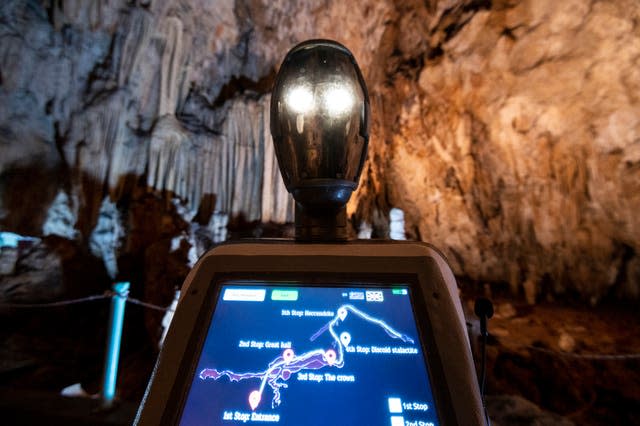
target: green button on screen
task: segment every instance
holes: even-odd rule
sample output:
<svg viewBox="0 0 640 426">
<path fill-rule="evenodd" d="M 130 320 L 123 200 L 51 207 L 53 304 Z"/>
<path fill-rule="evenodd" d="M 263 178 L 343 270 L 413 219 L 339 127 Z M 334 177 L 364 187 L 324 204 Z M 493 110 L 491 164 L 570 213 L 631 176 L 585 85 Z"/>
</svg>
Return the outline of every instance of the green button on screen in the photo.
<svg viewBox="0 0 640 426">
<path fill-rule="evenodd" d="M 271 297 L 272 300 L 281 301 L 296 301 L 298 298 L 298 291 L 296 290 L 286 290 L 274 289 L 276 290 L 272 290 Z"/>
</svg>

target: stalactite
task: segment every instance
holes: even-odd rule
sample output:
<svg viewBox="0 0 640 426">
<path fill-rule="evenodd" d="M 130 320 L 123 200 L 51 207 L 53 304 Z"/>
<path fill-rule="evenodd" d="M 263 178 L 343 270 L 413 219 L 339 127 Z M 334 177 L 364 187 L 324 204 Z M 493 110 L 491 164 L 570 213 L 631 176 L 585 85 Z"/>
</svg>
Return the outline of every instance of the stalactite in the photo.
<svg viewBox="0 0 640 426">
<path fill-rule="evenodd" d="M 249 221 L 259 220 L 261 211 L 261 186 L 264 157 L 264 130 L 262 126 L 263 107 L 255 102 L 250 102 L 245 105 L 238 103 L 234 103 L 228 112 L 223 131 L 229 144 L 228 170 L 228 187 L 230 196 L 227 207 L 220 210 L 230 212 L 233 216 L 244 214 Z"/>
<path fill-rule="evenodd" d="M 294 201 L 285 188 L 280 172 L 270 131 L 265 131 L 264 164 L 262 182 L 262 209 L 261 216 L 263 222 L 288 223 L 293 222 Z M 270 117 L 270 110 L 268 107 L 270 98 L 264 98 L 263 129 L 269 129 Z"/>
<path fill-rule="evenodd" d="M 166 40 L 162 55 L 161 72 L 160 98 L 158 112 L 158 116 L 163 116 L 167 114 L 175 114 L 178 101 L 178 91 L 181 85 L 180 79 L 180 72 L 183 67 L 183 48 L 182 41 L 183 28 L 182 21 L 175 17 L 168 17 L 164 23 L 160 28 L 160 32 L 166 35 Z"/>
<path fill-rule="evenodd" d="M 257 101 L 244 98 L 231 102 L 221 135 L 195 134 L 187 131 L 175 117 L 167 115 L 160 119 L 154 128 L 149 146 L 147 180 L 148 187 L 163 191 L 168 191 L 188 201 L 190 209 L 197 210 L 200 202 L 208 195 L 216 196 L 215 211 L 235 216 L 242 216 L 249 221 L 263 220 L 283 223 L 292 219 L 292 203 L 283 185 L 278 171 L 273 169 L 276 162 L 266 118 L 270 98 L 265 97 Z M 267 204 L 262 197 L 268 193 Z"/>
<path fill-rule="evenodd" d="M 118 80 L 118 84 L 121 88 L 127 86 L 132 77 L 132 72 L 138 61 L 140 61 L 140 52 L 144 51 L 148 46 L 148 41 L 153 23 L 153 17 L 141 10 L 135 9 L 131 11 L 129 18 L 123 22 L 123 27 L 121 30 L 124 35 L 124 40 L 122 44 L 119 68 Z"/>
<path fill-rule="evenodd" d="M 54 26 L 59 30 L 65 25 L 71 24 L 88 29 L 107 28 L 115 24 L 117 16 L 117 12 L 118 8 L 123 6 L 123 0 L 94 0 L 88 3 L 83 0 L 46 0 L 45 3 L 49 7 Z"/>
</svg>

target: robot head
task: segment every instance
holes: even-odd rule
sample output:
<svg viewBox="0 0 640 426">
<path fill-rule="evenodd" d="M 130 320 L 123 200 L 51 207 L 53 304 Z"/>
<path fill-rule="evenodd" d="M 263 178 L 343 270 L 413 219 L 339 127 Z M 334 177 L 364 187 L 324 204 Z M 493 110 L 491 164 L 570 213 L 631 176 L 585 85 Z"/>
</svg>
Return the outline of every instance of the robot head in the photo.
<svg viewBox="0 0 640 426">
<path fill-rule="evenodd" d="M 308 211 L 319 210 L 336 210 L 344 207 L 357 185 L 366 155 L 369 135 L 369 101 L 366 87 L 357 63 L 349 50 L 338 42 L 327 40 L 310 40 L 297 45 L 288 52 L 277 75 L 271 99 L 270 125 L 279 164 L 285 185 L 300 207 Z"/>
</svg>

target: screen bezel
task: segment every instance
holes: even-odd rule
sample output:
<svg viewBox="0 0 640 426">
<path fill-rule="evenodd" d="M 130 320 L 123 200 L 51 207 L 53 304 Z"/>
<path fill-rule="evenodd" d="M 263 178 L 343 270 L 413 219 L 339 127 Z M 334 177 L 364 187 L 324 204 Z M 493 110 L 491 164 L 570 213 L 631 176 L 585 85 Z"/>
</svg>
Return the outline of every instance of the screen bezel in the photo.
<svg viewBox="0 0 640 426">
<path fill-rule="evenodd" d="M 417 274 L 407 273 L 361 273 L 299 272 L 247 271 L 228 273 L 215 273 L 211 279 L 202 304 L 198 313 L 196 322 L 188 339 L 187 347 L 196 349 L 188 352 L 184 351 L 162 418 L 162 424 L 179 424 L 202 350 L 220 295 L 223 285 L 239 285 L 231 282 L 242 282 L 242 286 L 253 286 L 281 288 L 292 287 L 381 288 L 406 287 L 410 289 L 411 304 L 430 385 L 435 404 L 434 410 L 439 424 L 456 424 L 451 398 L 446 382 L 442 363 L 433 331 L 430 325 L 429 313 L 426 308 L 425 299 Z"/>
</svg>

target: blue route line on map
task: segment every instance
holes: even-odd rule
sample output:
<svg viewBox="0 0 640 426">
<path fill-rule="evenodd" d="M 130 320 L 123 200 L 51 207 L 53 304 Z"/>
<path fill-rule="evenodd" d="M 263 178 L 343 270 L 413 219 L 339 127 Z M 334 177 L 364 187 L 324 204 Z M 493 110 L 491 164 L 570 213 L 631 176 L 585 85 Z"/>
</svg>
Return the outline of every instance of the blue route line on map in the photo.
<svg viewBox="0 0 640 426">
<path fill-rule="evenodd" d="M 229 370 L 219 371 L 215 369 L 205 368 L 198 374 L 201 380 L 211 379 L 215 380 L 226 375 L 231 382 L 256 378 L 261 378 L 260 388 L 250 394 L 250 404 L 254 411 L 259 403 L 265 387 L 268 383 L 273 392 L 272 409 L 281 403 L 280 389 L 289 387 L 285 382 L 294 374 L 302 370 L 317 370 L 327 366 L 334 366 L 341 369 L 344 365 L 344 349 L 349 345 L 343 343 L 333 328 L 338 322 L 343 323 L 349 311 L 362 319 L 380 326 L 392 339 L 399 339 L 406 343 L 415 343 L 412 338 L 395 330 L 383 321 L 367 314 L 351 305 L 342 305 L 336 312 L 334 317 L 310 337 L 310 341 L 314 341 L 321 335 L 328 330 L 338 348 L 338 355 L 331 349 L 327 350 L 319 349 L 312 350 L 299 355 L 295 355 L 287 362 L 282 354 L 269 363 L 268 367 L 265 371 L 259 372 L 236 373 Z M 256 401 L 251 401 L 251 397 L 255 395 Z M 280 377 L 284 381 L 279 381 Z"/>
</svg>

